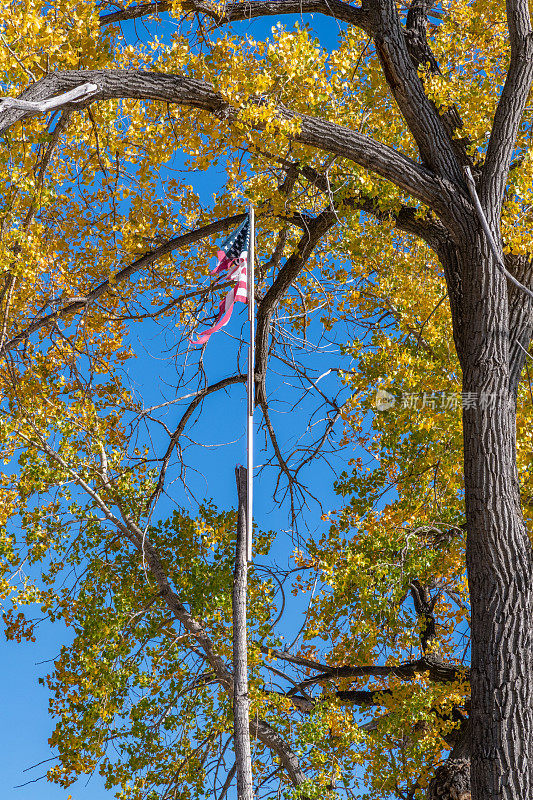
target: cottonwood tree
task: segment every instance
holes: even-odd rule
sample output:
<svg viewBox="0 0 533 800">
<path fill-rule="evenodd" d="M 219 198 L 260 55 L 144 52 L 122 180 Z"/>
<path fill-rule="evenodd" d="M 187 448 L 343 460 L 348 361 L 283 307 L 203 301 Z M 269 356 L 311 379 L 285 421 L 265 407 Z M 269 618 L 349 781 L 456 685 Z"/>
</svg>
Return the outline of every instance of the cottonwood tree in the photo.
<svg viewBox="0 0 533 800">
<path fill-rule="evenodd" d="M 261 795 L 356 796 L 361 770 L 373 797 L 526 798 L 531 797 L 531 547 L 526 528 L 530 452 L 522 375 L 533 326 L 530 294 L 532 34 L 527 2 L 432 4 L 414 0 L 405 8 L 385 0 L 368 0 L 360 6 L 337 0 L 281 0 L 225 3 L 73 3 L 29 1 L 2 3 L 1 71 L 5 94 L 27 103 L 4 102 L 0 118 L 2 134 L 2 431 L 5 460 L 18 454 L 18 467 L 4 475 L 3 594 L 16 606 L 3 614 L 8 637 L 33 636 L 34 624 L 17 606 L 39 603 L 48 616 L 74 625 L 74 643 L 62 651 L 49 678 L 59 762 L 48 774 L 63 785 L 97 767 L 126 797 L 225 797 L 234 778 L 231 756 L 230 592 L 234 514 L 205 504 L 194 519 L 181 509 L 162 521 L 157 514 L 171 475 L 187 481 L 185 443 L 193 441 L 189 426 L 210 395 L 245 382 L 240 370 L 210 382 L 200 352 L 190 353 L 187 338 L 208 317 L 219 292 L 197 276 L 212 251 L 213 237 L 240 222 L 244 196 L 258 208 L 258 249 L 256 403 L 264 426 L 267 462 L 278 471 L 275 496 L 286 503 L 299 546 L 294 569 L 252 573 L 250 588 L 251 731 L 255 739 L 254 780 Z M 177 332 L 167 345 L 176 364 L 175 395 L 157 408 L 142 403 L 123 366 L 132 358 L 131 329 L 148 321 Z M 300 528 L 304 508 L 321 490 L 302 485 L 309 464 L 355 442 L 376 460 L 373 470 L 349 455 L 336 487 L 344 500 L 324 535 L 306 537 Z M 323 417 L 291 451 L 278 433 L 267 376 L 273 362 L 325 406 Z M 293 573 L 295 593 L 309 586 L 314 591 L 298 648 L 280 646 L 276 604 Z M 345 392 L 337 397 L 323 390 L 306 340 L 318 321 L 351 360 L 329 365 Z M 226 182 L 207 211 L 190 185 L 166 169 L 181 152 L 191 171 L 225 163 Z M 310 17 L 338 22 L 337 43 L 324 51 L 305 24 Z M 289 14 L 296 18 L 261 40 L 252 20 Z M 464 170 L 469 169 L 500 258 L 495 258 Z M 370 431 L 367 415 L 376 386 L 389 391 Z M 40 103 L 82 87 L 48 116 Z M 267 554 L 274 534 L 259 534 L 257 552 Z M 451 401 L 461 374 L 464 412 Z M 179 420 L 161 415 L 184 401 Z"/>
</svg>

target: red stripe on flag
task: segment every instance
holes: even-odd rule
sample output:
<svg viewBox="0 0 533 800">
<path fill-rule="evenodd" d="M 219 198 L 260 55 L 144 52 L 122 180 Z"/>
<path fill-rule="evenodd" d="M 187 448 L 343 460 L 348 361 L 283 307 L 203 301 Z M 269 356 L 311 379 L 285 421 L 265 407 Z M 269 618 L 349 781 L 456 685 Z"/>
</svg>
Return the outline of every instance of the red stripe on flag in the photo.
<svg viewBox="0 0 533 800">
<path fill-rule="evenodd" d="M 243 250 L 237 258 L 228 258 L 224 250 L 219 250 L 217 254 L 218 262 L 211 274 L 218 274 L 227 269 L 227 280 L 234 281 L 237 285 L 229 291 L 219 306 L 219 312 L 212 327 L 203 332 L 196 340 L 190 339 L 191 343 L 198 345 L 204 345 L 213 333 L 217 332 L 229 322 L 235 302 L 248 303 L 247 270 L 247 251 Z"/>
</svg>

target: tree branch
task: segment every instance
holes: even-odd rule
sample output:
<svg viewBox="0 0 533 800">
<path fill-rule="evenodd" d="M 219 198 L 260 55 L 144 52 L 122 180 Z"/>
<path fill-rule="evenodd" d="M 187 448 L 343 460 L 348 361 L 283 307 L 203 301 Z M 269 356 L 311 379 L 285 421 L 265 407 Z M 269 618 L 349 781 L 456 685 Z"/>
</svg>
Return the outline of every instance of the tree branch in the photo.
<svg viewBox="0 0 533 800">
<path fill-rule="evenodd" d="M 424 656 L 419 659 L 396 666 L 386 666 L 374 665 L 329 667 L 324 671 L 301 682 L 287 693 L 289 696 L 315 684 L 334 679 L 341 679 L 365 677 L 395 677 L 405 680 L 411 680 L 417 675 L 427 673 L 431 681 L 442 683 L 453 683 L 460 679 L 468 679 L 470 669 L 462 667 L 444 663 L 429 656 Z"/>
<path fill-rule="evenodd" d="M 296 665 L 321 671 L 325 671 L 329 669 L 328 665 L 323 664 L 300 656 L 295 656 L 287 652 L 261 645 L 259 648 L 261 652 L 274 658 L 283 660 Z"/>
<path fill-rule="evenodd" d="M 361 133 L 328 121 L 293 112 L 279 106 L 276 111 L 280 120 L 299 122 L 299 132 L 294 134 L 294 140 L 353 161 L 363 167 L 380 175 L 445 217 L 450 215 L 450 207 L 463 206 L 468 211 L 469 203 L 453 182 L 443 176 L 438 177 L 430 171 L 396 150 Z M 183 76 L 136 70 L 66 70 L 50 74 L 28 88 L 21 97 L 32 102 L 48 98 L 90 81 L 99 87 L 98 93 L 88 101 L 126 98 L 159 101 L 200 109 L 231 121 L 238 117 L 238 109 L 233 107 L 207 82 Z M 9 107 L 0 118 L 0 133 L 35 113 Z M 433 110 L 433 115 L 441 127 L 440 121 Z"/>
<path fill-rule="evenodd" d="M 428 11 L 435 0 L 411 0 L 406 20 L 406 41 L 409 54 L 414 65 L 418 69 L 419 66 L 428 66 L 431 72 L 436 73 L 440 73 L 440 69 L 427 41 L 427 23 Z"/>
<path fill-rule="evenodd" d="M 159 475 L 158 482 L 152 494 L 146 504 L 146 513 L 148 513 L 151 507 L 156 503 L 162 492 L 166 474 L 173 451 L 176 447 L 188 421 L 200 403 L 210 394 L 232 385 L 239 383 L 246 383 L 247 376 L 242 374 L 225 378 L 199 391 L 186 410 L 171 437 L 170 442 L 163 458 L 163 464 Z"/>
<path fill-rule="evenodd" d="M 414 580 L 410 583 L 409 587 L 416 613 L 423 621 L 420 637 L 422 650 L 425 655 L 429 643 L 435 639 L 436 635 L 436 622 L 434 613 L 434 607 L 439 595 L 437 594 L 435 598 L 431 597 L 427 589 L 418 580 Z"/>
<path fill-rule="evenodd" d="M 0 347 L 0 357 L 28 339 L 30 335 L 43 328 L 49 327 L 59 320 L 86 308 L 117 285 L 123 282 L 140 270 L 151 265 L 175 250 L 195 243 L 210 236 L 240 223 L 245 218 L 244 213 L 224 218 L 169 240 L 159 247 L 143 255 L 111 277 L 107 279 L 85 296 L 63 300 L 64 305 L 52 312 L 36 319 L 25 328 Z"/>
<path fill-rule="evenodd" d="M 408 206 L 401 206 L 396 213 L 385 211 L 379 207 L 377 199 L 359 194 L 357 197 L 343 199 L 342 203 L 353 208 L 359 208 L 365 213 L 381 221 L 387 222 L 391 220 L 397 229 L 420 238 L 436 252 L 442 245 L 443 239 L 449 236 L 444 226 L 427 217 L 420 216 L 420 209 Z M 295 162 L 285 162 L 281 159 L 277 159 L 287 170 L 296 167 L 299 173 L 314 186 L 327 195 L 335 194 L 335 187 L 328 186 L 328 181 L 325 175 L 309 165 Z"/>
<path fill-rule="evenodd" d="M 265 384 L 268 356 L 269 344 L 268 340 L 272 316 L 282 297 L 301 271 L 321 238 L 338 221 L 335 211 L 326 210 L 320 213 L 315 219 L 310 222 L 308 229 L 301 238 L 296 250 L 287 260 L 271 286 L 258 306 L 256 328 L 256 353 L 255 372 L 256 402 L 260 404 L 266 401 Z"/>
<path fill-rule="evenodd" d="M 247 0 L 243 2 L 228 2 L 222 11 L 202 2 L 186 1 L 181 6 L 182 11 L 207 15 L 218 26 L 260 17 L 290 14 L 319 13 L 357 26 L 368 32 L 369 20 L 367 12 L 341 0 Z M 171 10 L 171 2 L 151 2 L 131 6 L 123 10 L 100 16 L 100 26 L 138 18 Z"/>
<path fill-rule="evenodd" d="M 533 78 L 533 36 L 527 0 L 507 0 L 507 19 L 511 48 L 510 62 L 505 82 L 495 114 L 484 163 L 479 193 L 482 206 L 486 212 L 490 211 L 489 223 L 494 230 L 499 219 L 510 166 L 523 113 L 530 91 Z"/>
<path fill-rule="evenodd" d="M 434 106 L 425 93 L 422 81 L 409 54 L 405 34 L 401 26 L 396 4 L 393 0 L 375 0 L 370 4 L 371 27 L 376 48 L 386 80 L 402 114 L 417 144 L 423 163 L 434 170 L 436 174 L 450 178 L 459 186 L 462 182 L 462 174 L 449 136 Z"/>
</svg>

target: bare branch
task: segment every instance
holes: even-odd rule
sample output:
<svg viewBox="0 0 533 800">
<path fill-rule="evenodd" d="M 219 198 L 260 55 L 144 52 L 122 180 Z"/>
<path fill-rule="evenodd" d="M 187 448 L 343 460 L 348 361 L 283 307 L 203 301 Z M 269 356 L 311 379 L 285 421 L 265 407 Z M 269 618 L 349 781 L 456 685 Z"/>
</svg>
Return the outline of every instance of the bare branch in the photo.
<svg viewBox="0 0 533 800">
<path fill-rule="evenodd" d="M 232 385 L 239 383 L 246 383 L 247 376 L 242 374 L 225 378 L 197 392 L 196 396 L 188 406 L 172 436 L 170 442 L 163 458 L 163 463 L 160 473 L 157 485 L 147 502 L 146 507 L 147 512 L 154 506 L 160 496 L 164 486 L 165 477 L 172 454 L 174 450 L 178 445 L 179 439 L 183 432 L 186 426 L 188 421 L 200 403 L 210 394 Z"/>
<path fill-rule="evenodd" d="M 272 316 L 282 297 L 304 267 L 307 261 L 323 235 L 337 222 L 336 212 L 327 210 L 322 212 L 310 223 L 309 228 L 302 237 L 294 253 L 289 257 L 259 305 L 257 313 L 255 377 L 256 387 L 256 402 L 260 403 L 266 401 L 265 382 L 268 358 L 268 340 Z"/>
<path fill-rule="evenodd" d="M 298 686 L 303 687 L 327 680 L 339 678 L 378 677 L 387 677 L 394 676 L 408 681 L 419 674 L 427 673 L 432 681 L 445 683 L 454 682 L 460 679 L 469 679 L 469 669 L 465 667 L 447 664 L 431 656 L 424 656 L 416 660 L 396 666 L 365 665 L 361 666 L 344 665 L 339 667 L 335 667 L 319 663 L 306 658 L 263 646 L 260 646 L 261 652 L 299 666 L 320 671 L 319 673 L 301 682 Z"/>
<path fill-rule="evenodd" d="M 42 114 L 60 108 L 67 106 L 75 102 L 80 102 L 94 96 L 98 91 L 98 86 L 89 82 L 85 82 L 72 89 L 64 91 L 57 96 L 44 98 L 39 100 L 29 100 L 20 98 L 4 97 L 0 98 L 0 114 L 6 113 L 7 109 L 15 109 L 27 113 L 35 113 Z"/>
</svg>

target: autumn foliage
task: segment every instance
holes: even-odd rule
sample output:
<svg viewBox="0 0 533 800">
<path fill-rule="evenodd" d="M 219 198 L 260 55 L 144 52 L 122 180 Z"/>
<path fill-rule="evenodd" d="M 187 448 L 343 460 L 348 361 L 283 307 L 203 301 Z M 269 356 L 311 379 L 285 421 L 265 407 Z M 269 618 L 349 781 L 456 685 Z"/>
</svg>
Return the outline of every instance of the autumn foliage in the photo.
<svg viewBox="0 0 533 800">
<path fill-rule="evenodd" d="M 257 491 L 272 494 L 287 523 L 271 532 L 268 518 L 258 519 L 249 590 L 249 658 L 254 780 L 259 797 L 423 799 L 450 751 L 468 761 L 470 606 L 466 571 L 462 409 L 481 403 L 489 410 L 501 400 L 491 393 L 463 394 L 438 237 L 444 224 L 407 173 L 395 181 L 381 165 L 394 150 L 423 177 L 429 171 L 392 90 L 363 9 L 336 0 L 328 13 L 318 1 L 279 22 L 275 2 L 262 4 L 268 23 L 246 21 L 256 3 L 109 3 L 19 0 L 0 3 L 0 76 L 4 95 L 38 101 L 89 80 L 100 88 L 94 98 L 47 115 L 1 109 L 0 183 L 0 371 L 1 411 L 0 591 L 6 637 L 34 639 L 43 616 L 73 631 L 46 678 L 54 729 L 50 742 L 58 759 L 47 776 L 66 788 L 84 773 L 101 772 L 110 790 L 126 800 L 223 797 L 233 778 L 231 695 L 231 592 L 236 512 L 212 504 L 210 487 L 192 502 L 186 490 L 202 442 L 222 391 L 242 410 L 244 345 L 236 322 L 217 366 L 188 340 L 215 311 L 223 291 L 207 278 L 218 240 L 238 222 L 249 201 L 257 208 L 258 339 L 257 414 L 264 467 Z M 509 61 L 506 11 L 502 3 L 459 0 L 434 6 L 415 1 L 425 34 L 419 41 L 402 5 L 396 7 L 418 81 L 463 163 L 480 169 Z M 533 217 L 532 104 L 528 101 L 522 114 L 501 212 L 501 239 L 506 259 L 530 259 Z M 531 519 L 531 390 L 525 369 L 517 394 L 517 468 L 525 520 Z M 348 129 L 383 146 L 375 168 L 343 150 L 341 132 Z M 325 45 L 316 34 L 321 12 L 340 19 Z M 295 409 L 303 397 L 297 433 L 283 422 L 284 400 Z M 292 607 L 301 611 L 302 630 L 291 650 Z M 147 365 L 149 352 L 154 373 L 137 381 L 135 364 Z M 231 465 L 221 455 L 209 480 Z M 162 378 L 159 405 L 148 388 Z"/>
</svg>

